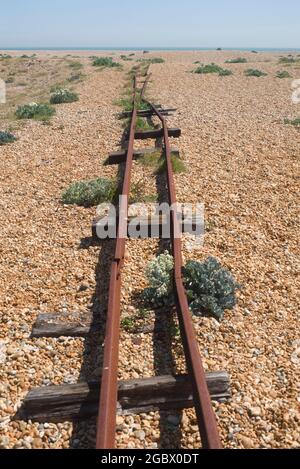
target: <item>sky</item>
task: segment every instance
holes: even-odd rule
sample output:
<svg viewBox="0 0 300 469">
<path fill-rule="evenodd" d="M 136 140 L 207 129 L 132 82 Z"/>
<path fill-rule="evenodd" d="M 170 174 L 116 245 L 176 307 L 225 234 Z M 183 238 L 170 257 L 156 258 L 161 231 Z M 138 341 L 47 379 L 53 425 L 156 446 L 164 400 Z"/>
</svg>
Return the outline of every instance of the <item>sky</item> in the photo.
<svg viewBox="0 0 300 469">
<path fill-rule="evenodd" d="M 0 48 L 29 47 L 146 47 L 201 47 L 300 48 L 300 0 L 294 0 L 131 0 L 0 0 Z"/>
</svg>

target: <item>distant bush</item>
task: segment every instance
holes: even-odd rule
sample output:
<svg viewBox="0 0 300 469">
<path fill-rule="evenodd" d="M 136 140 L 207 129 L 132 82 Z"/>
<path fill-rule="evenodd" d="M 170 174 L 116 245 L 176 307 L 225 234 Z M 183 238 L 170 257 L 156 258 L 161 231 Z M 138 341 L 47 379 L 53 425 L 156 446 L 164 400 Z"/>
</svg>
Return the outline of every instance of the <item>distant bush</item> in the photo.
<svg viewBox="0 0 300 469">
<path fill-rule="evenodd" d="M 5 54 L 0 54 L 0 60 L 3 59 L 3 60 L 7 59 L 11 59 L 13 57 L 11 55 Z"/>
<path fill-rule="evenodd" d="M 114 62 L 112 58 L 113 57 L 96 57 L 98 58 L 94 58 L 92 65 L 94 66 L 101 67 L 107 67 L 109 68 L 120 67 L 120 65 L 118 62 Z"/>
<path fill-rule="evenodd" d="M 0 131 L 0 145 L 4 145 L 10 143 L 12 143 L 17 140 L 15 136 L 9 132 L 4 131 Z"/>
<path fill-rule="evenodd" d="M 62 195 L 62 202 L 65 204 L 72 204 L 80 206 L 88 207 L 95 206 L 103 202 L 111 201 L 115 195 L 116 191 L 116 185 L 114 181 L 107 179 L 101 178 L 93 180 L 76 182 L 69 187 Z"/>
<path fill-rule="evenodd" d="M 225 63 L 232 64 L 247 63 L 247 59 L 245 58 L 240 57 L 232 59 L 226 61 Z"/>
<path fill-rule="evenodd" d="M 78 101 L 79 98 L 77 93 L 71 91 L 67 89 L 58 89 L 51 95 L 50 99 L 50 103 L 53 104 L 71 103 L 72 102 Z"/>
<path fill-rule="evenodd" d="M 259 53 L 255 50 L 250 51 L 255 54 L 257 54 Z"/>
<path fill-rule="evenodd" d="M 289 65 L 290 64 L 294 64 L 298 62 L 300 60 L 293 57 L 280 57 L 279 62 L 280 63 Z"/>
<path fill-rule="evenodd" d="M 163 63 L 166 61 L 162 58 L 158 57 L 154 58 L 150 58 L 149 61 L 152 64 L 156 64 Z"/>
<path fill-rule="evenodd" d="M 10 84 L 14 82 L 14 77 L 13 76 L 9 76 L 5 81 L 6 84 Z"/>
<path fill-rule="evenodd" d="M 18 119 L 30 119 L 43 120 L 47 120 L 55 114 L 55 109 L 47 104 L 30 103 L 30 104 L 25 105 L 21 106 L 18 107 L 15 114 Z"/>
<path fill-rule="evenodd" d="M 219 73 L 224 69 L 218 65 L 214 63 L 211 64 L 203 65 L 202 65 L 195 70 L 194 73 L 199 74 L 206 74 L 215 73 Z"/>
<path fill-rule="evenodd" d="M 276 77 L 282 79 L 288 78 L 292 78 L 290 74 L 288 73 L 290 72 L 284 71 L 278 71 Z"/>
<path fill-rule="evenodd" d="M 233 74 L 233 72 L 231 70 L 225 69 L 214 63 L 206 65 L 201 65 L 201 66 L 195 69 L 194 73 L 199 74 L 211 74 L 216 73 L 220 76 L 228 76 Z"/>
<path fill-rule="evenodd" d="M 260 70 L 256 69 L 248 69 L 245 71 L 245 75 L 249 77 L 259 77 L 266 76 L 268 75 L 264 72 Z"/>
<path fill-rule="evenodd" d="M 69 62 L 69 67 L 75 70 L 79 70 L 83 68 L 83 64 L 81 62 L 75 61 L 70 63 Z"/>
<path fill-rule="evenodd" d="M 298 118 L 294 120 L 286 119 L 284 121 L 285 124 L 290 124 L 296 126 L 300 126 L 300 118 Z"/>
<path fill-rule="evenodd" d="M 195 261 L 189 261 L 183 269 L 183 273 L 190 307 L 194 314 L 199 316 L 206 315 L 210 315 L 222 320 L 225 309 L 232 309 L 236 304 L 236 292 L 240 287 L 234 279 L 232 275 L 227 269 L 223 268 L 219 262 L 214 257 L 210 257 L 202 263 Z"/>
<path fill-rule="evenodd" d="M 86 77 L 85 76 L 83 73 L 80 72 L 76 74 L 72 74 L 68 79 L 67 77 L 67 81 L 71 83 L 74 82 L 82 80 Z"/>
<path fill-rule="evenodd" d="M 219 72 L 219 76 L 228 76 L 233 75 L 233 72 L 231 70 L 227 69 L 223 69 Z"/>
</svg>

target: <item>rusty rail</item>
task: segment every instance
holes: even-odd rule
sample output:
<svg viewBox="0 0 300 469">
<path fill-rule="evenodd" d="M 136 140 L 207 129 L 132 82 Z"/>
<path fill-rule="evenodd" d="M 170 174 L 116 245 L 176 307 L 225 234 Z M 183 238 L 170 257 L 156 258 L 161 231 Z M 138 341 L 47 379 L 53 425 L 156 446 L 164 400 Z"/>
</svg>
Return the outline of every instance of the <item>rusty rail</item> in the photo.
<svg viewBox="0 0 300 469">
<path fill-rule="evenodd" d="M 123 266 L 127 233 L 128 205 L 133 157 L 134 141 L 137 113 L 137 80 L 134 76 L 133 89 L 133 106 L 122 194 L 119 210 L 119 224 L 114 259 L 112 263 L 109 290 L 109 295 L 103 366 L 97 428 L 96 449 L 110 449 L 115 447 L 116 414 L 118 391 L 118 365 L 120 321 L 121 270 Z M 187 365 L 192 384 L 194 401 L 202 442 L 204 448 L 216 449 L 221 447 L 215 418 L 212 407 L 203 367 L 192 322 L 182 277 L 182 256 L 181 251 L 180 228 L 176 212 L 171 211 L 171 240 L 174 259 L 174 278 L 176 305 Z M 176 204 L 176 196 L 167 123 L 165 118 L 156 107 L 148 103 L 162 123 L 164 135 L 164 146 L 167 168 L 168 193 L 170 205 Z M 142 88 L 140 97 L 143 98 L 150 77 L 148 73 Z"/>
<path fill-rule="evenodd" d="M 197 416 L 200 433 L 203 447 L 210 449 L 219 449 L 221 446 L 217 426 L 205 377 L 205 374 L 192 321 L 182 277 L 182 259 L 179 218 L 176 210 L 172 209 L 170 214 L 171 226 L 171 235 L 172 251 L 174 259 L 174 279 L 176 306 L 184 348 L 185 356 L 190 377 L 192 381 L 194 402 Z M 173 171 L 172 167 L 171 154 L 167 123 L 166 119 L 154 106 L 149 103 L 162 124 L 164 133 L 164 150 L 167 167 L 167 178 L 169 202 L 171 207 L 175 208 L 177 203 Z"/>
</svg>

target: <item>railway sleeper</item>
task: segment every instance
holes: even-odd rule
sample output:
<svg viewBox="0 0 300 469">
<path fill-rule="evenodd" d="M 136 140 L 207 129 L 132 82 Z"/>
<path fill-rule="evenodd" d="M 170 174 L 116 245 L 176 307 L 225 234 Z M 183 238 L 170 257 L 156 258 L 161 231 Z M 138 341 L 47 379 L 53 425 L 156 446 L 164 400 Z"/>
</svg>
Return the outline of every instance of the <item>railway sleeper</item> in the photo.
<svg viewBox="0 0 300 469">
<path fill-rule="evenodd" d="M 76 384 L 40 387 L 32 390 L 28 393 L 15 419 L 29 420 L 39 422 L 61 422 L 89 418 L 97 415 L 100 385 L 99 381 L 81 382 Z M 118 383 L 118 398 L 117 413 L 121 415 L 147 413 L 147 412 L 190 408 L 194 407 L 191 382 L 188 375 L 173 376 L 168 375 L 122 381 Z M 206 379 L 212 401 L 226 402 L 231 396 L 229 375 L 224 371 L 206 373 Z"/>
</svg>

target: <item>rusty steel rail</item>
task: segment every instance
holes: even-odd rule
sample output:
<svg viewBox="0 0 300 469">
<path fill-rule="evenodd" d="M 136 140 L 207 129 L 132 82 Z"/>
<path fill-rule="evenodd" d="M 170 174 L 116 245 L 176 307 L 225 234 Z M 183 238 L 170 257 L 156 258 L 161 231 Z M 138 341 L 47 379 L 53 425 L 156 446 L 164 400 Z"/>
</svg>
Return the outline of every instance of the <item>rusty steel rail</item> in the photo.
<svg viewBox="0 0 300 469">
<path fill-rule="evenodd" d="M 116 417 L 118 386 L 117 380 L 118 374 L 118 366 L 120 323 L 121 271 L 124 263 L 125 249 L 125 245 L 127 234 L 128 206 L 128 200 L 130 191 L 130 187 L 134 145 L 134 141 L 137 113 L 137 80 L 135 75 L 133 81 L 133 106 L 127 154 L 121 201 L 119 208 L 119 220 L 117 237 L 114 257 L 111 268 L 110 277 L 108 307 L 105 338 L 104 355 L 97 426 L 96 449 L 109 449 L 114 448 L 115 442 Z M 147 77 L 143 86 L 140 97 L 143 98 L 149 78 Z"/>
<path fill-rule="evenodd" d="M 116 415 L 118 392 L 118 366 L 120 323 L 121 277 L 121 273 L 124 262 L 126 237 L 127 237 L 128 204 L 133 160 L 134 140 L 137 115 L 137 79 L 134 75 L 133 84 L 133 107 L 121 201 L 120 200 L 118 231 L 114 257 L 111 268 L 109 290 L 108 307 L 104 351 L 104 355 L 97 426 L 96 449 L 112 449 L 115 445 Z M 212 406 L 192 321 L 182 277 L 182 255 L 181 250 L 180 227 L 176 212 L 171 210 L 171 241 L 174 260 L 174 278 L 176 306 L 187 365 L 193 388 L 193 396 L 203 448 L 216 449 L 221 448 L 215 417 Z M 176 196 L 167 123 L 165 118 L 153 104 L 147 103 L 162 123 L 164 137 L 164 146 L 167 169 L 168 192 L 170 205 L 176 204 Z M 140 91 L 140 99 L 144 97 L 145 90 L 150 78 L 148 73 Z"/>
<path fill-rule="evenodd" d="M 171 235 L 172 251 L 174 259 L 174 279 L 176 306 L 187 365 L 193 388 L 193 396 L 203 448 L 212 449 L 220 449 L 221 445 L 215 417 L 206 381 L 205 374 L 194 329 L 192 321 L 182 275 L 182 258 L 180 228 L 177 211 L 171 210 L 170 216 L 171 226 Z M 177 203 L 173 171 L 171 157 L 171 152 L 166 118 L 158 111 L 156 107 L 149 103 L 156 115 L 160 120 L 162 124 L 164 133 L 164 150 L 167 167 L 167 181 L 169 202 L 171 206 L 175 208 Z"/>
</svg>

